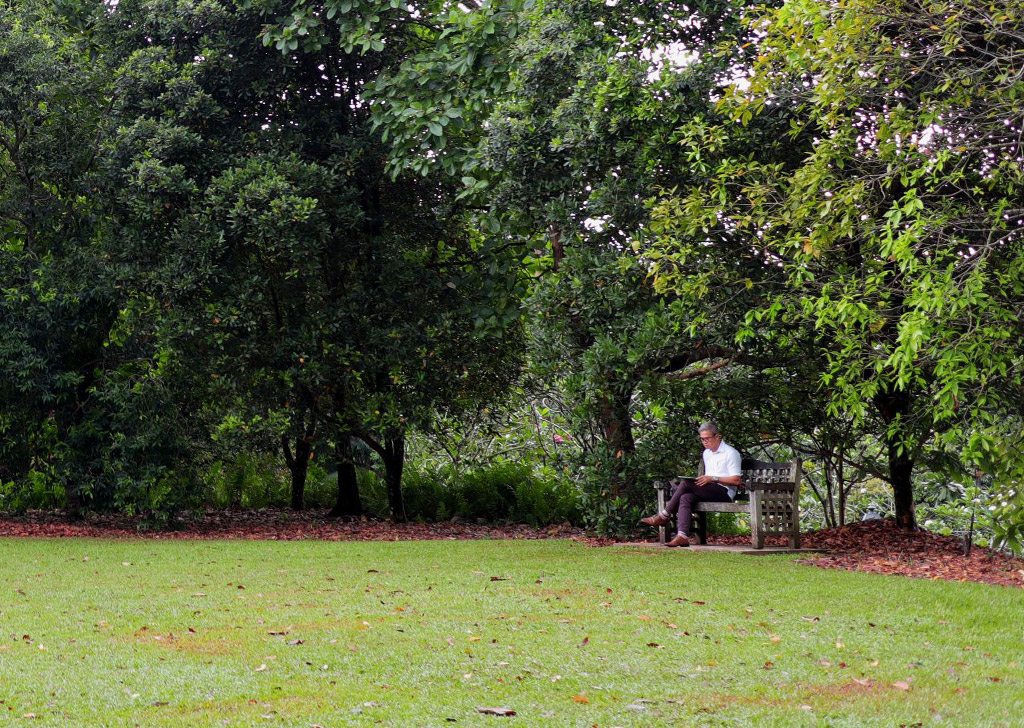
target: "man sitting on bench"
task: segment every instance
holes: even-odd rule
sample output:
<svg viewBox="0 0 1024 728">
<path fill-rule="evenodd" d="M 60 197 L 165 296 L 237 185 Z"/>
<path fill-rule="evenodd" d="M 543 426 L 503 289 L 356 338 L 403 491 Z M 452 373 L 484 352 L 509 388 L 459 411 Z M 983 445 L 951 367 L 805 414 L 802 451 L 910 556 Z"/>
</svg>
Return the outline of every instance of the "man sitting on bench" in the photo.
<svg viewBox="0 0 1024 728">
<path fill-rule="evenodd" d="M 669 524 L 672 513 L 677 513 L 677 535 L 665 544 L 669 547 L 689 547 L 689 537 L 692 524 L 692 512 L 697 502 L 730 502 L 734 500 L 738 486 L 742 485 L 741 456 L 737 450 L 724 442 L 715 423 L 706 422 L 699 427 L 700 439 L 705 448 L 703 454 L 704 474 L 696 478 L 681 478 L 664 510 L 654 515 L 641 519 L 643 523 L 658 527 Z"/>
</svg>

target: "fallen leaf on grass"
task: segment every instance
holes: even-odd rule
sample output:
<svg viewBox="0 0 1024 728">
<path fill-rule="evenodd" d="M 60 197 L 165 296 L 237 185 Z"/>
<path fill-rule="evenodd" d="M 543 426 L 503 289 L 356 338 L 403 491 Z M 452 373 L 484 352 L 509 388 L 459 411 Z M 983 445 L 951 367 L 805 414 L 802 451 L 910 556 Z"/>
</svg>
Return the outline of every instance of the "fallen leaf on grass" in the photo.
<svg viewBox="0 0 1024 728">
<path fill-rule="evenodd" d="M 516 711 L 514 710 L 502 707 L 476 707 L 475 709 L 478 713 L 499 716 L 512 716 L 516 715 Z"/>
<path fill-rule="evenodd" d="M 572 697 L 572 701 L 576 703 L 581 704 L 589 704 L 590 702 L 588 698 L 584 694 L 580 694 Z"/>
<path fill-rule="evenodd" d="M 908 682 L 902 681 L 897 681 L 892 684 L 893 687 L 903 691 L 907 691 L 911 688 Z"/>
<path fill-rule="evenodd" d="M 261 672 L 266 670 L 268 666 L 264 663 L 263 662 L 259 667 L 255 668 L 255 672 Z"/>
</svg>

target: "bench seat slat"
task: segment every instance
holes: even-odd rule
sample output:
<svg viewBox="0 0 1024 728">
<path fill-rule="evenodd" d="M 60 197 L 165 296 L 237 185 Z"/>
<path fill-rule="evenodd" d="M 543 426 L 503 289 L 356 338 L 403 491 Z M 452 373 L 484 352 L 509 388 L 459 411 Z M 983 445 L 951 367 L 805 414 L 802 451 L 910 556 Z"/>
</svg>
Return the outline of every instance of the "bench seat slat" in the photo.
<svg viewBox="0 0 1024 728">
<path fill-rule="evenodd" d="M 703 502 L 697 504 L 696 509 L 699 512 L 718 512 L 741 513 L 747 513 L 749 510 L 749 502 L 743 502 L 720 503 L 712 502 Z"/>
</svg>

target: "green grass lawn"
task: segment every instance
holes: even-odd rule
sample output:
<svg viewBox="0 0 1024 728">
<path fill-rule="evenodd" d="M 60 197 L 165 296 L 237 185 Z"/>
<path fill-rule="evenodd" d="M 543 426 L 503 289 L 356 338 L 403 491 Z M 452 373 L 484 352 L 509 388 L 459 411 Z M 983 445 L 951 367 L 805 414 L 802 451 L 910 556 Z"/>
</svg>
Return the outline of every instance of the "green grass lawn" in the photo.
<svg viewBox="0 0 1024 728">
<path fill-rule="evenodd" d="M 0 540 L 0 723 L 40 726 L 580 726 L 1024 726 L 1024 591 L 984 585 L 935 582 L 820 570 L 781 556 L 760 557 L 589 547 L 562 541 L 452 541 L 376 543 Z M 482 706 L 516 710 L 511 718 L 480 713 Z"/>
</svg>

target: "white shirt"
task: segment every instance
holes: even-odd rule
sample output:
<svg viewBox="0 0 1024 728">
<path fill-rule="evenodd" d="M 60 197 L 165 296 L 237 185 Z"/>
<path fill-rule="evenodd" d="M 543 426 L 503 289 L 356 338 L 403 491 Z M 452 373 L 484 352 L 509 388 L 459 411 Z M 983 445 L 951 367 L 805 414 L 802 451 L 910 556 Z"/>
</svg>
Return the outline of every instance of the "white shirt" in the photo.
<svg viewBox="0 0 1024 728">
<path fill-rule="evenodd" d="M 713 451 L 709 448 L 704 449 L 703 458 L 705 475 L 714 476 L 742 476 L 742 457 L 737 450 L 723 441 L 720 441 L 717 450 Z M 737 487 L 725 485 L 731 499 L 735 498 Z"/>
</svg>

